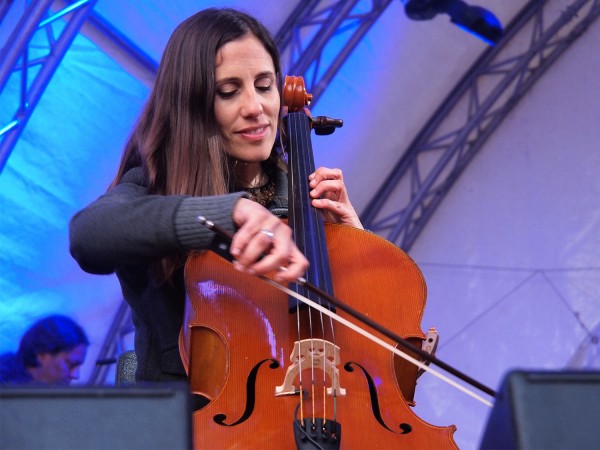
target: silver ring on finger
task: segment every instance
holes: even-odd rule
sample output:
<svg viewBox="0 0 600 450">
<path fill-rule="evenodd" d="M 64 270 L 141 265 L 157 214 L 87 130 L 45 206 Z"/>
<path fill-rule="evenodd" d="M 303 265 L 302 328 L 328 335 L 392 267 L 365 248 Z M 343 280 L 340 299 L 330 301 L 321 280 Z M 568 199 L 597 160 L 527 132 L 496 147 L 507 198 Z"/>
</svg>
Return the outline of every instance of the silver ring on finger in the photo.
<svg viewBox="0 0 600 450">
<path fill-rule="evenodd" d="M 274 233 L 271 231 L 267 229 L 262 229 L 261 228 L 260 233 L 266 236 L 270 239 L 272 240 L 274 237 Z"/>
</svg>

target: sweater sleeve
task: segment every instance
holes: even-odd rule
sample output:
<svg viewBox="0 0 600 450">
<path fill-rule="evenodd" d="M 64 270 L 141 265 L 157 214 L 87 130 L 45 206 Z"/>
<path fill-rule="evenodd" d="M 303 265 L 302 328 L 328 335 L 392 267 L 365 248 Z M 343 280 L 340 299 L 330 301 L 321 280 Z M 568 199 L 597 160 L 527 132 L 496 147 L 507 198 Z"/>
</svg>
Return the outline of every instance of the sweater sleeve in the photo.
<svg viewBox="0 0 600 450">
<path fill-rule="evenodd" d="M 133 169 L 127 173 L 119 184 L 85 208 L 74 215 L 70 223 L 70 253 L 84 271 L 97 274 L 106 274 L 114 272 L 117 266 L 125 264 L 131 265 L 144 264 L 171 255 L 207 248 L 215 234 L 198 223 L 197 216 L 203 215 L 232 233 L 237 229 L 232 219 L 232 211 L 237 200 L 245 195 L 241 192 L 219 196 L 198 197 L 175 195 L 153 195 L 148 193 L 141 169 Z"/>
</svg>

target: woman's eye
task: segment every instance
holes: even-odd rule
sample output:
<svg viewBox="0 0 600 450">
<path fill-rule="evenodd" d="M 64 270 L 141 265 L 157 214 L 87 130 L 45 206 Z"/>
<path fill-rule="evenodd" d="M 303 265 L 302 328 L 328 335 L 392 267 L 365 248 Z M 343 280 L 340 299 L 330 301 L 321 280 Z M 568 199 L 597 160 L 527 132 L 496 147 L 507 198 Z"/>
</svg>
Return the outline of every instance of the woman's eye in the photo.
<svg viewBox="0 0 600 450">
<path fill-rule="evenodd" d="M 232 91 L 217 91 L 217 94 L 220 98 L 225 99 L 229 99 L 233 97 L 235 95 L 236 91 L 234 90 Z"/>
<path fill-rule="evenodd" d="M 269 86 L 257 86 L 256 89 L 260 92 L 267 92 L 271 90 L 272 89 L 272 85 L 267 85 Z"/>
</svg>

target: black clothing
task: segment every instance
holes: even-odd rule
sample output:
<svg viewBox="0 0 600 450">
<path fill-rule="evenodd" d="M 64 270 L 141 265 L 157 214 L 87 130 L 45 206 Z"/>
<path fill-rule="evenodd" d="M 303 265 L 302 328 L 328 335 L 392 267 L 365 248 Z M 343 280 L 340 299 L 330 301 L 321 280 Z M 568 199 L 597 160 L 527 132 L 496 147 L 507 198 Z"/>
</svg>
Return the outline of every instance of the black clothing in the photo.
<svg viewBox="0 0 600 450">
<path fill-rule="evenodd" d="M 232 211 L 237 200 L 247 194 L 240 192 L 217 196 L 197 197 L 178 195 L 150 195 L 142 168 L 134 168 L 125 174 L 120 183 L 73 217 L 70 224 L 70 252 L 83 270 L 96 274 L 116 273 L 125 299 L 131 308 L 135 331 L 135 350 L 138 363 L 136 377 L 138 381 L 174 381 L 185 379 L 185 371 L 179 354 L 178 339 L 183 322 L 185 295 L 182 268 L 176 273 L 173 284 L 165 283 L 157 285 L 151 275 L 151 265 L 162 257 L 187 253 L 193 250 L 207 249 L 215 237 L 214 233 L 198 223 L 197 216 L 202 215 L 233 234 L 237 230 L 232 219 Z M 277 193 L 268 208 L 275 214 L 282 217 L 287 215 L 287 178 L 285 173 L 277 172 Z"/>
</svg>

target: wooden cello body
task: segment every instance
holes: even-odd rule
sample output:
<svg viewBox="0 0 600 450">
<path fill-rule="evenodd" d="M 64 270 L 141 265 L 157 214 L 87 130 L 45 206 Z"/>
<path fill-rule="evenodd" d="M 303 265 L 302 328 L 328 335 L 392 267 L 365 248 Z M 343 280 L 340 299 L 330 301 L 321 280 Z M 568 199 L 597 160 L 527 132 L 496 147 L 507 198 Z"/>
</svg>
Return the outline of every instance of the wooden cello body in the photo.
<svg viewBox="0 0 600 450">
<path fill-rule="evenodd" d="M 341 449 L 457 448 L 452 438 L 455 426 L 439 427 L 427 423 L 414 414 L 411 405 L 418 369 L 346 327 L 336 324 L 313 309 L 299 306 L 290 309 L 288 295 L 257 277 L 235 271 L 230 262 L 210 251 L 188 258 L 185 273 L 188 298 L 180 348 L 192 392 L 207 397 L 211 402 L 193 415 L 194 448 L 253 449 Z M 406 254 L 389 242 L 369 232 L 342 225 L 326 224 L 322 227 L 330 271 L 329 276 L 336 296 L 382 326 L 411 341 L 419 342 L 426 338 L 420 327 L 425 305 L 426 287 L 420 270 Z M 337 310 L 339 316 L 355 323 L 355 319 Z M 382 340 L 395 345 L 382 335 Z"/>
</svg>

